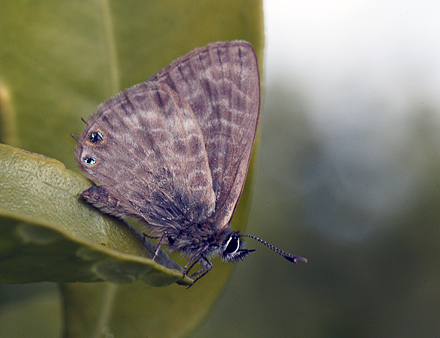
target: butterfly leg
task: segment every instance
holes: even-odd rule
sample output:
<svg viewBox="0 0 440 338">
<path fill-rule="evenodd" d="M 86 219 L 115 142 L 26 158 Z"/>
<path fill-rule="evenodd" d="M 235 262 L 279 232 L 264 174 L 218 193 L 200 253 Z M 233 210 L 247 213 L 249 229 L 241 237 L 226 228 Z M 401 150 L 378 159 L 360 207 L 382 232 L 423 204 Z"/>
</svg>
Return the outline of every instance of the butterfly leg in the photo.
<svg viewBox="0 0 440 338">
<path fill-rule="evenodd" d="M 205 261 L 208 259 L 204 258 L 203 252 L 207 249 L 207 247 L 203 247 L 199 249 L 195 254 L 191 255 L 189 260 L 185 266 L 184 269 L 184 277 L 188 275 L 189 272 L 194 266 L 196 264 L 202 260 L 205 259 Z M 192 274 L 194 275 L 198 274 L 196 273 L 197 274 Z"/>
<path fill-rule="evenodd" d="M 196 272 L 190 275 L 189 277 L 192 278 L 196 276 L 198 277 L 194 279 L 194 281 L 187 287 L 189 288 L 193 285 L 201 278 L 211 271 L 211 270 L 213 267 L 212 263 L 205 257 L 202 257 L 201 260 L 205 263 L 202 265 L 206 265 L 203 268 Z M 189 270 L 185 270 L 187 273 L 197 262 L 197 261 L 192 264 L 191 265 Z"/>
<path fill-rule="evenodd" d="M 184 269 L 184 277 L 186 274 L 187 276 L 189 272 L 199 260 L 200 259 L 195 259 L 195 257 L 191 258 L 185 266 Z"/>
<path fill-rule="evenodd" d="M 158 254 L 163 241 L 166 236 L 167 238 L 167 234 L 165 231 L 160 238 L 157 244 L 157 247 L 155 251 L 154 255 L 152 259 L 154 261 Z"/>
</svg>

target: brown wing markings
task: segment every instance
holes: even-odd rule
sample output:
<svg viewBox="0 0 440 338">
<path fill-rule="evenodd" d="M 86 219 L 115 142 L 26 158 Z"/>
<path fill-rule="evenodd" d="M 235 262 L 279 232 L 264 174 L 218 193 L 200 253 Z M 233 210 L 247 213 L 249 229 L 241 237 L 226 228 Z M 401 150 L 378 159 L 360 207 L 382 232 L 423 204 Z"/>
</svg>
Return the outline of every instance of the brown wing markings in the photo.
<svg viewBox="0 0 440 338">
<path fill-rule="evenodd" d="M 112 152 L 109 157 L 106 157 L 105 151 L 97 154 L 99 159 L 98 165 L 106 167 L 106 170 L 97 170 L 96 173 L 91 172 L 91 176 L 98 182 L 105 183 L 115 199 L 119 200 L 127 211 L 127 213 L 136 213 L 141 206 L 130 201 L 140 200 L 138 198 L 141 194 L 136 195 L 137 198 L 127 198 L 128 195 L 136 194 L 134 189 L 125 189 L 132 192 L 124 192 L 124 182 L 131 187 L 135 187 L 149 181 L 154 183 L 153 179 L 144 178 L 152 173 L 142 169 L 144 176 L 138 177 L 129 174 L 137 170 L 137 166 L 142 166 L 142 162 L 135 162 L 136 157 L 131 146 L 134 142 L 126 142 L 129 138 L 126 134 L 133 133 L 127 128 L 125 123 L 120 123 L 121 120 L 120 109 L 128 110 L 127 115 L 134 112 L 134 107 L 126 92 L 124 92 L 100 106 L 98 112 L 86 132 L 95 127 L 95 123 L 98 124 L 102 122 L 106 122 L 108 127 L 113 131 L 115 121 L 118 121 L 118 147 L 112 147 Z M 110 145 L 115 142 L 113 132 L 107 132 L 106 136 L 109 140 Z M 124 168 L 123 170 L 115 171 L 111 166 Z M 143 193 L 148 196 L 148 189 L 144 189 Z M 112 121 L 109 120 L 108 115 L 112 116 Z M 121 164 L 122 158 L 127 159 Z M 118 161 L 118 166 L 112 161 Z M 124 104 L 130 102 L 129 106 Z M 85 167 L 87 172 L 89 168 Z M 101 129 L 108 129 L 104 127 Z M 120 142 L 121 138 L 123 142 Z"/>
<path fill-rule="evenodd" d="M 137 213 L 144 215 L 147 222 L 154 221 L 165 221 L 161 218 L 171 218 L 179 216 L 179 221 L 184 218 L 185 206 L 194 205 L 193 201 L 186 201 L 185 196 L 189 198 L 193 197 L 190 192 L 179 192 L 177 187 L 185 187 L 184 181 L 174 184 L 174 173 L 180 172 L 178 179 L 182 180 L 181 168 L 187 165 L 187 162 L 181 163 L 182 157 L 177 159 L 169 153 L 170 138 L 156 143 L 159 138 L 153 136 L 152 138 L 163 158 L 154 158 L 149 172 L 142 168 L 137 168 L 144 163 L 130 145 L 136 144 L 136 135 L 132 134 L 133 129 L 126 134 L 127 129 L 122 126 L 123 133 L 118 136 L 124 142 L 118 142 L 118 148 L 112 147 L 112 157 L 102 157 L 102 165 L 107 166 L 107 170 L 99 170 L 95 172 L 89 168 L 85 167 L 86 172 L 92 171 L 90 174 L 93 179 L 106 185 L 110 194 L 123 205 L 128 214 Z M 131 101 L 131 112 L 140 111 L 139 118 L 144 126 L 150 122 L 143 110 L 147 111 L 151 108 L 156 115 L 152 122 L 161 122 L 155 126 L 158 130 L 167 131 L 168 136 L 172 138 L 170 129 L 174 130 L 174 119 L 178 120 L 182 127 L 186 126 L 183 114 L 179 109 L 190 109 L 189 105 L 183 108 L 179 106 L 180 100 L 168 87 L 166 91 L 172 99 L 177 100 L 174 105 L 165 109 L 165 114 L 168 108 L 176 111 L 168 113 L 169 122 L 167 126 L 167 118 L 156 109 L 152 102 L 154 93 L 148 92 L 149 98 L 143 106 L 138 107 L 136 97 L 139 88 L 133 88 L 130 95 L 126 96 L 124 101 L 123 97 L 119 96 L 102 107 L 107 114 L 111 110 L 113 121 L 121 116 L 113 112 L 120 108 L 121 102 Z M 208 215 L 213 211 L 214 199 L 210 199 L 209 191 L 212 187 L 212 182 L 207 182 L 204 191 L 201 187 L 198 197 L 202 198 L 199 205 L 195 205 L 194 210 L 189 210 L 188 217 L 198 217 L 203 214 Z M 118 161 L 119 155 L 123 153 L 129 156 L 129 160 L 125 165 L 124 170 L 116 171 L 112 168 L 113 161 Z M 203 138 L 199 129 L 186 131 L 184 138 L 188 135 L 193 135 L 199 133 L 200 143 L 203 144 Z M 189 121 L 188 128 L 190 128 L 192 123 L 196 126 L 193 116 L 187 116 L 185 121 Z M 92 122 L 85 132 L 95 127 L 96 118 L 92 118 Z M 103 119 L 109 121 L 105 117 L 105 113 L 100 112 L 98 123 Z M 195 161 L 203 161 L 203 156 L 198 156 Z M 137 177 L 138 172 L 148 177 Z M 109 132 L 110 142 L 114 136 Z M 152 191 L 160 191 L 160 194 L 153 194 Z M 152 215 L 148 215 L 147 210 L 153 211 Z M 139 201 L 144 202 L 136 204 L 131 201 Z M 205 174 L 209 171 L 206 163 Z M 171 224 L 174 220 L 168 220 Z M 145 134 L 149 134 L 148 129 Z M 206 186 L 210 187 L 206 191 Z"/>
<path fill-rule="evenodd" d="M 231 111 L 235 112 L 232 116 L 232 124 L 240 131 L 232 134 L 234 146 L 231 147 L 232 153 L 229 158 L 234 159 L 229 166 L 225 166 L 223 179 L 232 179 L 232 181 L 222 186 L 228 190 L 221 193 L 222 199 L 218 204 L 222 207 L 217 212 L 216 223 L 220 226 L 228 224 L 232 216 L 239 198 L 242 192 L 250 159 L 255 136 L 259 113 L 259 80 L 256 65 L 256 59 L 254 56 L 249 72 L 251 76 L 243 76 L 243 72 L 247 69 L 243 62 L 247 61 L 242 58 L 241 49 L 238 49 L 239 53 L 238 59 L 241 60 L 240 68 L 240 72 L 232 72 L 235 76 L 231 83 L 237 88 L 232 88 Z M 237 109 L 236 105 L 240 106 L 240 100 L 234 99 L 234 96 L 239 96 L 244 92 L 242 88 L 248 89 L 245 99 L 245 106 Z M 256 81 L 252 75 L 252 72 L 257 74 Z M 242 110 L 243 114 L 236 114 Z M 239 63 L 233 62 L 234 66 Z M 237 78 L 242 80 L 237 82 Z M 247 78 L 247 83 L 243 83 Z M 258 96 L 254 97 L 255 92 Z M 247 123 L 248 127 L 244 128 Z"/>
<path fill-rule="evenodd" d="M 238 175 L 240 168 L 246 169 L 249 161 L 241 159 L 244 163 L 231 162 L 233 157 L 238 161 L 237 151 L 244 151 L 236 148 L 238 142 L 237 137 L 247 137 L 248 134 L 239 135 L 248 116 L 254 119 L 255 127 L 251 132 L 255 133 L 256 124 L 258 119 L 259 98 L 253 114 L 247 110 L 254 108 L 245 106 L 245 113 L 240 116 L 236 114 L 231 115 L 236 103 L 231 101 L 234 93 L 234 84 L 236 80 L 232 75 L 238 76 L 234 68 L 231 74 L 227 72 L 232 61 L 240 60 L 238 67 L 241 73 L 248 69 L 247 62 L 251 63 L 248 73 L 242 78 L 247 78 L 249 83 L 258 82 L 247 89 L 257 91 L 259 87 L 259 78 L 256 63 L 256 57 L 251 46 L 247 43 L 238 41 L 234 43 L 217 43 L 210 45 L 212 48 L 197 49 L 184 57 L 176 60 L 170 66 L 155 74 L 151 79 L 168 84 L 172 88 L 185 100 L 190 104 L 201 128 L 205 141 L 213 183 L 213 188 L 216 193 L 216 219 L 221 221 L 217 224 L 228 222 L 244 185 L 244 175 Z M 221 105 L 208 105 L 206 96 L 200 96 L 199 89 L 209 96 L 209 99 Z M 250 154 L 245 156 L 250 159 L 251 144 L 245 150 Z M 217 99 L 213 98 L 216 92 L 211 89 L 212 84 L 217 91 Z M 216 79 L 227 79 L 233 83 L 227 83 L 223 80 Z M 247 93 L 247 96 L 251 95 L 254 100 L 256 95 Z M 226 122 L 222 117 L 229 116 Z M 227 148 L 225 152 L 224 147 L 232 142 Z M 228 104 L 226 104 L 221 100 L 227 100 Z M 248 88 L 244 84 L 242 88 Z M 195 90 L 194 86 L 200 88 Z"/>
<path fill-rule="evenodd" d="M 174 99 L 176 104 L 181 103 L 183 111 L 178 114 L 167 109 L 171 108 L 163 103 L 161 96 L 157 96 L 158 103 L 163 109 L 157 113 L 158 121 L 160 124 L 155 126 L 155 130 L 160 133 L 165 132 L 165 137 L 158 143 L 158 147 L 166 151 L 161 153 L 163 160 L 157 162 L 164 164 L 162 171 L 163 175 L 156 176 L 154 182 L 158 183 L 155 188 L 149 191 L 155 191 L 153 199 L 158 201 L 154 205 L 166 205 L 170 208 L 175 209 L 174 214 L 187 211 L 190 218 L 192 213 L 201 214 L 199 206 L 193 210 L 186 210 L 187 206 L 191 205 L 190 201 L 182 201 L 187 196 L 194 199 L 198 197 L 202 200 L 201 205 L 205 199 L 210 200 L 206 195 L 206 186 L 211 185 L 203 174 L 202 169 L 197 169 L 202 172 L 201 175 L 205 182 L 205 186 L 200 187 L 201 182 L 197 182 L 199 189 L 192 184 L 188 185 L 181 181 L 189 177 L 189 171 L 195 168 L 203 167 L 204 156 L 176 156 L 174 149 L 170 150 L 170 146 L 172 146 L 176 140 L 186 143 L 187 154 L 195 143 L 191 144 L 192 139 L 202 138 L 201 134 L 197 137 L 198 129 L 194 130 L 194 117 L 191 112 L 189 105 L 185 107 L 176 94 L 169 97 Z M 156 135 L 152 137 L 158 139 L 161 135 Z M 208 210 L 205 210 L 206 214 L 210 214 L 208 205 Z M 182 132 L 177 135 L 176 131 Z M 201 139 L 198 143 L 204 142 Z M 176 204 L 180 207 L 175 208 Z"/>
</svg>

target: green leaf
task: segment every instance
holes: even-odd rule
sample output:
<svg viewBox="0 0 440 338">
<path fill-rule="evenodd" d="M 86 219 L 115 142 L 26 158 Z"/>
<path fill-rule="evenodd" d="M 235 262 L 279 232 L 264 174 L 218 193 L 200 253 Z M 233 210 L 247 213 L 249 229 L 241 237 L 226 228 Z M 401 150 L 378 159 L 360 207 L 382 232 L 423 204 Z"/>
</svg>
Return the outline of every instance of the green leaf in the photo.
<svg viewBox="0 0 440 338">
<path fill-rule="evenodd" d="M 126 223 L 104 215 L 97 210 L 79 200 L 81 192 L 91 186 L 90 182 L 82 176 L 67 169 L 58 161 L 0 144 L 0 231 L 0 283 L 24 283 L 45 281 L 62 282 L 88 282 L 109 281 L 115 283 L 130 283 L 139 279 L 151 285 L 168 285 L 182 278 L 182 270 L 178 264 L 170 260 L 163 250 L 154 262 L 150 259 L 154 254 L 156 246 L 150 242 L 137 230 Z"/>
<path fill-rule="evenodd" d="M 97 105 L 123 89 L 143 81 L 178 57 L 193 49 L 213 41 L 243 39 L 250 41 L 256 50 L 261 66 L 263 50 L 262 0 L 217 0 L 111 1 L 83 1 L 50 0 L 42 1 L 4 0 L 0 15 L 0 139 L 5 143 L 60 160 L 67 168 L 78 171 L 73 152 L 75 144 L 69 133 L 78 134 L 85 128 L 80 119 L 93 113 Z M 24 233 L 33 239 L 40 238 L 47 244 L 42 247 L 34 243 L 24 245 L 42 249 L 49 248 L 47 240 L 54 237 L 52 256 L 47 252 L 39 259 L 29 254 L 23 262 L 21 278 L 46 279 L 55 264 L 73 267 L 64 271 L 64 281 L 85 280 L 98 276 L 86 274 L 94 263 L 85 262 L 82 270 L 74 271 L 80 263 L 76 249 L 86 248 L 92 257 L 128 266 L 127 271 L 122 271 L 121 265 L 105 270 L 104 277 L 117 280 L 113 273 L 121 268 L 119 276 L 134 276 L 131 280 L 147 278 L 152 285 L 164 285 L 180 278 L 177 270 L 164 269 L 155 263 L 147 263 L 151 250 L 143 247 L 135 231 L 120 222 L 98 213 L 78 199 L 79 193 L 91 184 L 81 176 L 60 168 L 60 162 L 42 158 L 41 171 L 28 171 L 30 177 L 54 167 L 58 169 L 60 176 L 48 173 L 46 177 L 53 176 L 55 185 L 65 183 L 58 177 L 64 177 L 71 186 L 65 192 L 42 185 L 36 185 L 44 202 L 38 203 L 29 198 L 27 190 L 20 196 L 11 190 L 6 199 L 1 198 L 0 208 L 4 208 L 4 201 L 9 199 L 24 206 L 28 200 L 36 214 L 30 214 L 20 208 L 4 211 L 0 226 L 8 229 L 5 244 L 0 243 L 2 249 L 9 245 L 23 249 L 23 236 L 16 237 L 16 229 L 24 224 Z M 70 283 L 62 285 L 61 292 L 64 305 L 64 333 L 70 337 L 101 336 L 108 334 L 129 337 L 179 337 L 189 333 L 201 322 L 224 286 L 232 267 L 215 258 L 213 270 L 190 289 L 174 284 L 164 288 L 155 288 L 138 281 L 131 284 L 95 283 Z M 235 230 L 243 226 L 249 201 L 249 189 L 245 189 L 232 223 Z M 42 298 L 31 297 L 13 307 L 19 318 L 26 318 L 29 308 L 38 309 Z M 70 206 L 59 202 L 57 193 L 70 198 Z M 173 259 L 183 265 L 187 262 L 178 255 L 172 255 Z M 60 280 L 59 270 L 53 271 L 52 280 Z M 148 266 L 153 270 L 145 275 L 138 271 Z M 106 237 L 99 231 L 92 230 L 106 228 L 107 242 L 101 239 Z M 49 219 L 39 216 L 38 211 L 46 212 Z M 0 270 L 0 278 L 5 281 L 7 277 Z M 9 312 L 0 312 L 0 324 L 4 315 Z M 18 270 L 14 278 L 21 276 Z M 12 337 L 20 337 L 15 331 Z M 26 172 L 17 169 L 17 174 Z"/>
</svg>

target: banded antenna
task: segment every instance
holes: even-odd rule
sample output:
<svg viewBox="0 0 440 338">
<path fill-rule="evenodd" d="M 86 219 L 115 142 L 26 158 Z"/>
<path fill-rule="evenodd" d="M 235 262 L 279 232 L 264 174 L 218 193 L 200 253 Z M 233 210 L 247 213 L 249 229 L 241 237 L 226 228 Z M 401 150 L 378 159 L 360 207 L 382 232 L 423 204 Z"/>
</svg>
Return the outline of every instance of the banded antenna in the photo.
<svg viewBox="0 0 440 338">
<path fill-rule="evenodd" d="M 286 252 L 263 240 L 255 236 L 246 234 L 240 234 L 237 236 L 242 237 L 248 237 L 256 240 L 263 244 L 270 249 L 283 257 L 289 261 L 296 264 L 299 261 L 306 263 L 307 263 L 307 259 L 303 257 L 299 256 L 296 256 Z"/>
</svg>

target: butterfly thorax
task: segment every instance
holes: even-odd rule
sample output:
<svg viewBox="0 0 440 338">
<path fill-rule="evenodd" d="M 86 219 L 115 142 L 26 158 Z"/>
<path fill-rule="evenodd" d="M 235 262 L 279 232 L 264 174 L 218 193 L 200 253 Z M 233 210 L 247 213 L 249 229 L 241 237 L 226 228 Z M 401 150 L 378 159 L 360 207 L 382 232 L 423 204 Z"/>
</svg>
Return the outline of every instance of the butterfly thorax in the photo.
<svg viewBox="0 0 440 338">
<path fill-rule="evenodd" d="M 172 231 L 166 232 L 165 236 L 170 250 L 180 252 L 190 257 L 201 253 L 205 256 L 214 256 L 218 255 L 218 252 L 227 241 L 233 231 L 228 227 L 224 227 L 220 229 L 211 224 L 203 223 L 204 224 L 189 225 L 178 230 Z"/>
</svg>

